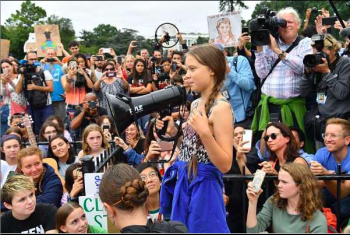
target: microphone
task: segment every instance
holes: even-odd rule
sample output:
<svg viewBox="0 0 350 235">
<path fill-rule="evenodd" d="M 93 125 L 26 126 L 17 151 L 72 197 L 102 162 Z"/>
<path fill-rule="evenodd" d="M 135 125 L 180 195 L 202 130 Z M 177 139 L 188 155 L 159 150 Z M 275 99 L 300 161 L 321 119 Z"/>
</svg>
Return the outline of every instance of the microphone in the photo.
<svg viewBox="0 0 350 235">
<path fill-rule="evenodd" d="M 350 27 L 344 29 L 342 29 L 339 34 L 340 36 L 346 38 L 346 37 L 350 37 Z"/>
</svg>

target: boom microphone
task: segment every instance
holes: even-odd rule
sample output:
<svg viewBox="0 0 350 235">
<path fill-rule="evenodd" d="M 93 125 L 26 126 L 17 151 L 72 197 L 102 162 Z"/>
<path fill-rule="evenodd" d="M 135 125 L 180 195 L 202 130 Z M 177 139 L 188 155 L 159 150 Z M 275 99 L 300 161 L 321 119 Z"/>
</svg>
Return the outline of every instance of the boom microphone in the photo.
<svg viewBox="0 0 350 235">
<path fill-rule="evenodd" d="M 130 98 L 116 95 L 106 94 L 108 106 L 111 112 L 113 118 L 115 122 L 119 135 L 123 133 L 126 128 L 132 123 L 134 122 L 134 112 L 137 118 L 139 118 L 151 113 L 156 112 L 176 106 L 180 105 L 185 103 L 187 98 L 186 93 L 185 87 L 175 86 L 169 86 L 165 88 L 165 89 L 153 92 L 149 94 L 137 97 Z M 131 108 L 133 105 L 134 109 Z"/>
</svg>

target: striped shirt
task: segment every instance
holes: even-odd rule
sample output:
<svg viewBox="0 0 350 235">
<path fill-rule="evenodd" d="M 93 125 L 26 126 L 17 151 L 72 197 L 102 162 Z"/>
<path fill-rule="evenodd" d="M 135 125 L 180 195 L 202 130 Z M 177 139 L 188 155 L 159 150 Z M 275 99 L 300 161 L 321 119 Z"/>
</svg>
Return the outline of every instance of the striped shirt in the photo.
<svg viewBox="0 0 350 235">
<path fill-rule="evenodd" d="M 314 53 L 311 44 L 311 38 L 304 38 L 299 43 L 289 54 L 288 52 L 285 59 L 280 61 L 266 80 L 262 88 L 262 93 L 268 96 L 281 99 L 287 99 L 301 96 L 300 95 L 300 82 L 304 73 L 304 69 L 303 60 L 305 55 Z M 266 77 L 272 66 L 278 58 L 277 54 L 271 50 L 270 46 L 263 46 L 263 51 L 255 53 L 256 57 L 255 64 L 256 72 L 262 81 Z M 286 51 L 290 45 L 283 43 L 279 37 L 278 43 L 280 50 Z"/>
</svg>

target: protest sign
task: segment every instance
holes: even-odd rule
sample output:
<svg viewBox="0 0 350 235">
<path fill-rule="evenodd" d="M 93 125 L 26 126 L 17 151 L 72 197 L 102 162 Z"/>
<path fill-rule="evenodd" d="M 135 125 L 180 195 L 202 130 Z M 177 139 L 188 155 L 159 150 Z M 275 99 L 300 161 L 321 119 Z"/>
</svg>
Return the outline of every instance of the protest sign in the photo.
<svg viewBox="0 0 350 235">
<path fill-rule="evenodd" d="M 5 39 L 1 39 L 1 59 L 7 59 L 8 57 L 10 46 L 10 41 Z"/>
<path fill-rule="evenodd" d="M 79 199 L 79 205 L 81 205 L 86 215 L 87 220 L 89 225 L 93 225 L 101 227 L 105 230 L 108 231 L 107 218 L 107 214 L 100 199 L 98 195 L 94 196 L 80 196 Z"/>
<path fill-rule="evenodd" d="M 235 11 L 229 13 L 210 16 L 207 17 L 208 23 L 208 28 L 210 40 L 210 43 L 221 44 L 225 47 L 230 47 L 237 46 L 239 37 L 241 33 L 241 18 L 240 11 Z"/>
<path fill-rule="evenodd" d="M 62 50 L 58 46 L 62 43 L 61 42 L 58 25 L 35 25 L 34 28 L 35 37 L 38 56 L 39 57 L 45 57 L 46 55 L 46 50 L 49 48 L 53 48 L 56 52 L 57 56 L 62 56 Z"/>
</svg>

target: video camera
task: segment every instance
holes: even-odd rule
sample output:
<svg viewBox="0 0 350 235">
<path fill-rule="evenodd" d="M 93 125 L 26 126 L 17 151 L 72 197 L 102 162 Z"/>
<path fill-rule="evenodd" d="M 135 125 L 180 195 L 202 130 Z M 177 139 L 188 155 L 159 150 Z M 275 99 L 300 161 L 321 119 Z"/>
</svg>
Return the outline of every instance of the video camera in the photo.
<svg viewBox="0 0 350 235">
<path fill-rule="evenodd" d="M 36 72 L 36 67 L 40 66 L 40 62 L 37 61 L 32 64 L 29 64 L 27 60 L 20 60 L 19 62 L 18 73 L 21 74 L 27 75 L 31 74 L 35 74 Z"/>
<path fill-rule="evenodd" d="M 270 34 L 276 38 L 278 38 L 279 34 L 278 29 L 279 27 L 283 27 L 283 28 L 287 26 L 287 22 L 286 20 L 276 16 L 276 12 L 271 10 L 267 8 L 263 8 L 261 12 L 258 16 L 257 19 L 252 20 L 250 24 L 251 38 L 251 42 L 252 46 L 258 46 L 269 45 L 270 43 Z"/>
<path fill-rule="evenodd" d="M 318 64 L 322 64 L 323 62 L 322 58 L 326 58 L 328 61 L 328 56 L 326 53 L 322 52 L 322 50 L 324 46 L 325 35 L 316 34 L 312 36 L 311 40 L 312 40 L 314 44 L 313 46 L 316 48 L 317 52 L 316 54 L 310 54 L 305 56 L 303 60 L 304 65 L 307 67 L 312 68 L 318 65 Z"/>
</svg>

